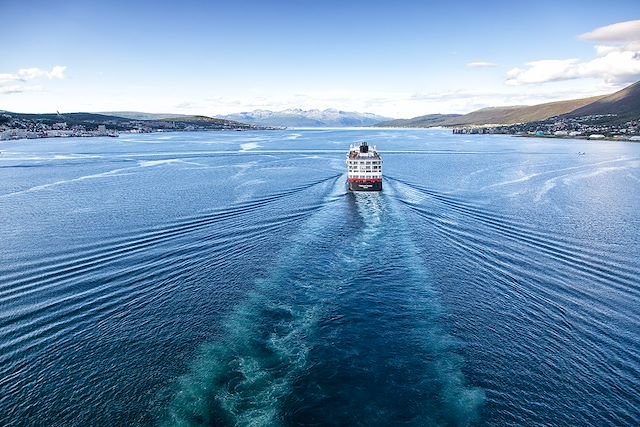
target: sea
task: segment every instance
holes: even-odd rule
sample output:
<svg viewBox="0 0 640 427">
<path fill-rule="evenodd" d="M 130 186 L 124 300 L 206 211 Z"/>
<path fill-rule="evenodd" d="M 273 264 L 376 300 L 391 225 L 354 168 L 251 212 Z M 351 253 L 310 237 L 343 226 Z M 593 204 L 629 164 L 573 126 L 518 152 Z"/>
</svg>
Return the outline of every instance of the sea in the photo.
<svg viewBox="0 0 640 427">
<path fill-rule="evenodd" d="M 453 135 L 447 130 L 341 129 L 297 129 L 264 131 L 124 134 L 117 138 L 68 138 L 0 142 L 0 426 L 636 426 L 640 424 L 640 143 L 509 137 L 500 135 Z M 345 158 L 350 145 L 364 140 L 377 147 L 383 158 L 384 185 L 381 193 L 351 193 L 346 190 Z"/>
</svg>

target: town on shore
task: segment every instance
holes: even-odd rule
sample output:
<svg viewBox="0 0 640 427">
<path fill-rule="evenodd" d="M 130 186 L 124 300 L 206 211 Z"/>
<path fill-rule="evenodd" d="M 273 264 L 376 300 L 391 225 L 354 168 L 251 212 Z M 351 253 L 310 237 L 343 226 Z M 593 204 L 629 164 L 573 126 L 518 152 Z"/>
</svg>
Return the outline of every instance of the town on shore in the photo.
<svg viewBox="0 0 640 427">
<path fill-rule="evenodd" d="M 640 141 L 640 119 L 617 123 L 613 123 L 609 121 L 615 115 L 591 115 L 587 116 L 555 118 L 547 121 L 524 123 L 509 125 L 484 125 L 461 127 L 456 127 L 451 130 L 455 134 L 502 134 L 519 136 L 569 138 L 584 139 L 600 139 L 617 140 Z"/>
<path fill-rule="evenodd" d="M 7 112 L 0 112 L 0 140 L 28 139 L 64 137 L 116 137 L 123 133 L 145 133 L 169 131 L 246 130 L 260 130 L 268 128 L 228 120 L 213 118 L 205 116 L 185 116 L 142 119 L 93 113 L 41 114 L 26 114 Z"/>
<path fill-rule="evenodd" d="M 70 127 L 66 122 L 59 122 L 51 125 L 47 125 L 38 123 L 33 124 L 29 123 L 24 126 L 4 128 L 0 127 L 0 140 L 29 139 L 63 137 L 96 137 L 100 136 L 119 137 L 118 131 L 108 130 L 105 125 L 98 125 L 96 130 L 88 130 L 82 125 L 74 125 Z"/>
</svg>

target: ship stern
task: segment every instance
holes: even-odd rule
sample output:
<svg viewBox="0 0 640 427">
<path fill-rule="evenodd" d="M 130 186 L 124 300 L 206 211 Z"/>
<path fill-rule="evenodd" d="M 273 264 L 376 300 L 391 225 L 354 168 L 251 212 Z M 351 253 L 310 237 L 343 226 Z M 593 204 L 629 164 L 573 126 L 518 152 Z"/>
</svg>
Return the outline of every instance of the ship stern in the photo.
<svg viewBox="0 0 640 427">
<path fill-rule="evenodd" d="M 363 181 L 359 182 L 355 181 L 348 181 L 348 187 L 350 191 L 359 192 L 377 192 L 382 191 L 382 180 L 377 181 Z"/>
</svg>

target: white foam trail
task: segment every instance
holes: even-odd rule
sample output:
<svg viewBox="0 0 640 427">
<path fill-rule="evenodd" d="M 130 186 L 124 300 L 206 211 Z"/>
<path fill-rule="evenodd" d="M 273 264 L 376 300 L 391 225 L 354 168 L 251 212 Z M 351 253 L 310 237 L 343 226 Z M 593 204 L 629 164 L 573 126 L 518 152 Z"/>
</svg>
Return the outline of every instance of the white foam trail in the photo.
<svg viewBox="0 0 640 427">
<path fill-rule="evenodd" d="M 87 175 L 75 178 L 65 180 L 61 180 L 54 182 L 35 186 L 22 190 L 1 195 L 0 198 L 6 198 L 23 194 L 50 189 L 58 186 L 86 180 L 106 178 L 117 176 L 122 176 L 131 174 L 135 170 L 141 168 L 145 168 L 165 165 L 170 164 L 184 164 L 202 166 L 202 164 L 193 162 L 188 162 L 178 159 L 167 159 L 169 160 L 147 161 L 139 161 L 137 166 L 116 169 L 109 171 L 96 174 Z"/>
<path fill-rule="evenodd" d="M 571 185 L 583 180 L 612 172 L 623 171 L 633 168 L 640 168 L 640 161 L 629 161 L 620 166 L 609 166 L 601 167 L 591 170 L 582 172 L 565 174 L 552 178 L 544 182 L 542 189 L 537 193 L 534 199 L 536 203 L 541 202 L 544 196 L 557 186 L 559 181 L 561 181 L 563 185 Z"/>
<path fill-rule="evenodd" d="M 151 167 L 172 164 L 186 164 L 191 165 L 204 166 L 203 164 L 192 162 L 188 162 L 181 159 L 165 159 L 163 160 L 148 160 L 146 161 L 142 160 L 138 162 L 140 167 Z"/>
<path fill-rule="evenodd" d="M 0 160 L 9 161 L 43 161 L 66 160 L 93 159 L 103 158 L 103 156 L 95 155 L 81 155 L 77 154 L 61 155 L 54 155 L 50 157 L 36 156 L 25 155 L 25 153 L 15 152 L 4 152 L 0 154 Z M 17 155 L 21 157 L 13 157 L 13 155 Z"/>
<path fill-rule="evenodd" d="M 239 151 L 248 151 L 254 149 L 260 148 L 261 146 L 260 144 L 253 142 L 248 142 L 250 143 L 245 143 L 241 144 L 241 150 Z"/>
<path fill-rule="evenodd" d="M 526 182 L 532 179 L 537 177 L 555 173 L 567 171 L 578 170 L 600 165 L 619 162 L 629 160 L 629 158 L 621 158 L 594 163 L 570 167 L 535 173 L 523 176 L 519 178 L 500 182 L 489 185 L 482 189 L 485 190 L 491 188 Z"/>
<path fill-rule="evenodd" d="M 534 202 L 538 203 L 543 199 L 545 195 L 557 186 L 556 182 L 556 178 L 549 180 L 545 182 L 542 188 L 536 195 L 534 199 Z"/>
<path fill-rule="evenodd" d="M 589 172 L 571 175 L 562 180 L 565 184 L 569 184 L 580 180 L 589 178 L 612 172 L 625 170 L 640 167 L 640 162 L 629 162 L 625 165 L 619 166 L 601 167 Z"/>
<path fill-rule="evenodd" d="M 250 161 L 252 162 L 241 163 L 233 165 L 233 167 L 238 169 L 238 172 L 231 177 L 233 179 L 238 179 L 245 175 L 248 169 L 249 170 L 253 168 L 257 165 L 257 161 Z"/>
<path fill-rule="evenodd" d="M 90 155 L 70 154 L 68 155 L 54 155 L 52 159 L 53 160 L 69 160 L 86 159 L 95 158 L 99 158 L 102 156 Z"/>
<path fill-rule="evenodd" d="M 6 198 L 17 195 L 49 189 L 58 186 L 70 183 L 93 179 L 97 179 L 116 176 L 120 176 L 130 174 L 127 172 L 133 168 L 121 168 L 97 174 L 88 175 L 66 180 L 62 180 L 51 183 L 36 186 L 23 190 L 2 195 L 0 195 L 0 198 Z"/>
<path fill-rule="evenodd" d="M 239 195 L 234 199 L 234 203 L 242 203 L 246 201 L 251 199 L 254 195 L 255 191 L 254 191 L 256 186 L 266 183 L 266 180 L 256 179 L 250 179 L 252 180 L 243 181 L 237 188 Z"/>
</svg>

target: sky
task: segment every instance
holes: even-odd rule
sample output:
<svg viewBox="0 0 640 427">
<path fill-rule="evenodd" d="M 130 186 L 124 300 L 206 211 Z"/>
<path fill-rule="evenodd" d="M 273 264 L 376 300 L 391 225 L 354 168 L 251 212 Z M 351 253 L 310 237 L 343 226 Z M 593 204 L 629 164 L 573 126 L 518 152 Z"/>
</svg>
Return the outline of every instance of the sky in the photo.
<svg viewBox="0 0 640 427">
<path fill-rule="evenodd" d="M 530 104 L 610 93 L 640 79 L 640 1 L 440 1 L 305 1 L 114 1 L 61 1 L 0 0 L 0 109 L 18 112 L 131 111 L 215 115 L 260 109 L 335 109 L 373 113 L 396 118 L 436 113 L 463 113 L 489 106 Z"/>
</svg>

